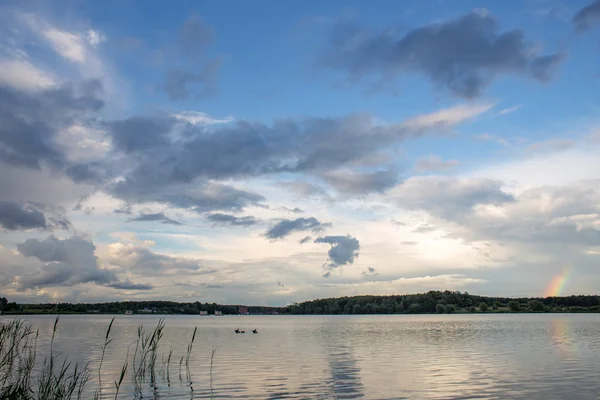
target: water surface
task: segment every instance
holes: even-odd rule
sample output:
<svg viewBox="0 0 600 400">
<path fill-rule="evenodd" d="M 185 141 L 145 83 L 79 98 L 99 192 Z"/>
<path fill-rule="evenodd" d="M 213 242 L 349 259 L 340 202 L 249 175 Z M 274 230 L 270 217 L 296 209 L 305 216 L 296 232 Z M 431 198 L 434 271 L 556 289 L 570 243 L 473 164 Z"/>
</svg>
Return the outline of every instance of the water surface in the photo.
<svg viewBox="0 0 600 400">
<path fill-rule="evenodd" d="M 600 392 L 600 314 L 539 314 L 475 315 L 301 316 L 163 316 L 166 326 L 159 350 L 159 359 L 174 348 L 168 377 L 163 367 L 158 367 L 156 383 L 143 382 L 142 398 L 185 399 L 216 398 L 270 399 L 400 399 L 515 398 L 538 399 L 597 399 Z M 61 316 L 55 349 L 63 355 L 68 354 L 71 360 L 97 367 L 106 328 L 111 316 Z M 112 331 L 113 340 L 107 350 L 102 370 L 103 398 L 114 398 L 114 385 L 127 355 L 133 355 L 138 326 L 142 324 L 149 329 L 157 324 L 159 316 L 117 316 Z M 54 316 L 28 316 L 27 320 L 40 330 L 40 349 L 47 348 Z M 190 379 L 186 378 L 185 368 L 179 376 L 179 360 L 185 352 L 195 326 L 199 328 L 190 361 Z M 119 398 L 133 398 L 134 390 L 129 373 Z M 210 361 L 212 348 L 216 348 L 210 385 Z M 234 334 L 234 328 L 246 329 L 247 334 Z M 98 375 L 89 386 L 93 390 Z M 251 329 L 258 329 L 258 334 L 251 334 Z"/>
</svg>

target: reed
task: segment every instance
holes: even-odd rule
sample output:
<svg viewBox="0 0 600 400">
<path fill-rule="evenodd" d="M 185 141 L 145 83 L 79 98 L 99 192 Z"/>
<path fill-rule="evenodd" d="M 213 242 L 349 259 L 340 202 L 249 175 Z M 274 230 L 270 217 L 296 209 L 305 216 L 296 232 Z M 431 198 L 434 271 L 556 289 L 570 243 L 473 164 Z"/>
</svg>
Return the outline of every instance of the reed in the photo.
<svg viewBox="0 0 600 400">
<path fill-rule="evenodd" d="M 67 355 L 63 356 L 55 351 L 55 342 L 59 329 L 59 319 L 57 316 L 53 325 L 48 356 L 41 361 L 38 356 L 39 350 L 37 345 L 39 332 L 21 320 L 17 319 L 0 324 L 0 399 L 13 400 L 65 400 L 89 398 L 102 399 L 102 370 L 107 349 L 113 341 L 112 334 L 115 318 L 111 319 L 102 341 L 100 359 L 96 371 L 91 370 L 89 363 L 82 366 L 69 360 Z M 157 374 L 157 360 L 159 360 L 158 368 L 162 367 L 162 378 L 170 387 L 170 368 L 174 350 L 171 346 L 166 354 L 160 354 L 160 345 L 166 323 L 161 319 L 153 330 L 145 331 L 142 325 L 138 327 L 135 349 L 131 358 L 128 351 L 118 377 L 114 382 L 114 400 L 122 393 L 128 371 L 131 371 L 134 394 L 140 399 L 143 394 L 142 383 L 148 379 L 154 391 L 158 390 Z M 179 364 L 180 381 L 182 367 L 185 361 L 187 384 L 191 387 L 190 361 L 197 334 L 197 326 L 193 332 L 185 353 L 180 359 Z M 213 397 L 213 366 L 216 349 L 212 349 L 210 363 L 210 392 Z M 97 388 L 89 388 L 93 372 L 98 374 Z"/>
</svg>

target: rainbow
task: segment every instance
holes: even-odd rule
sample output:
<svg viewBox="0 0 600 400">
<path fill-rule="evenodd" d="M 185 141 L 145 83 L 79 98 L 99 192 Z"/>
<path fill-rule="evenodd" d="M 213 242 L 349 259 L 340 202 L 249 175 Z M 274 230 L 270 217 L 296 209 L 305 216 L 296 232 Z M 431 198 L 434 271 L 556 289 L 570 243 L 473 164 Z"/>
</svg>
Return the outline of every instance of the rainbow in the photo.
<svg viewBox="0 0 600 400">
<path fill-rule="evenodd" d="M 550 283 L 544 293 L 544 297 L 551 297 L 560 296 L 563 292 L 568 282 L 571 277 L 573 269 L 572 267 L 567 267 L 559 273 L 553 277 Z"/>
</svg>

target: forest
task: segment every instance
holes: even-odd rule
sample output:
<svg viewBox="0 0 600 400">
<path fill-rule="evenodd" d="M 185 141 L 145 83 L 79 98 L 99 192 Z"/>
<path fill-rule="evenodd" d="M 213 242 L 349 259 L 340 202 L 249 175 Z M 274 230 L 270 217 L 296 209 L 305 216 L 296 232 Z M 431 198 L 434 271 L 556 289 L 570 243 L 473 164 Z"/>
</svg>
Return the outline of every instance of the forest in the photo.
<svg viewBox="0 0 600 400">
<path fill-rule="evenodd" d="M 453 291 L 431 291 L 421 294 L 380 296 L 358 296 L 320 299 L 298 303 L 288 306 L 286 312 L 293 314 L 410 314 L 433 313 L 480 312 L 600 312 L 600 296 L 575 296 L 561 297 L 527 298 L 488 297 Z"/>
<path fill-rule="evenodd" d="M 592 295 L 583 295 L 539 298 L 535 297 L 526 298 L 489 297 L 454 291 L 431 291 L 421 294 L 380 296 L 370 295 L 319 299 L 292 304 L 285 307 L 255 306 L 245 306 L 249 314 L 396 314 L 466 313 L 551 312 L 567 312 L 571 313 L 600 312 L 600 296 Z M 20 304 L 8 301 L 7 297 L 0 297 L 0 310 L 5 314 L 68 314 L 89 313 L 118 314 L 130 311 L 135 314 L 149 313 L 166 314 L 199 314 L 201 310 L 213 315 L 216 310 L 226 315 L 240 314 L 240 305 L 226 305 L 196 302 L 184 303 L 168 301 L 132 301 L 97 303 Z"/>
</svg>

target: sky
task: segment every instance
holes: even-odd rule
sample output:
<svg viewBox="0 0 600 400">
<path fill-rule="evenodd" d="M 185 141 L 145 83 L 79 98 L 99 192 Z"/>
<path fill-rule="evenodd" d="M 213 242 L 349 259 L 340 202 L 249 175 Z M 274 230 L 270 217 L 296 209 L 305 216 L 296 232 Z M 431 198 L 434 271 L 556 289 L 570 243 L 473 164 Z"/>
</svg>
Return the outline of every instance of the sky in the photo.
<svg viewBox="0 0 600 400">
<path fill-rule="evenodd" d="M 529 296 L 600 294 L 600 0 L 455 1 L 219 1 L 0 1 L 0 294 L 18 302 L 95 302 L 148 299 L 235 304 L 284 305 L 316 298 L 366 294 L 404 294 L 435 290 L 457 290 L 484 295 Z"/>
</svg>

